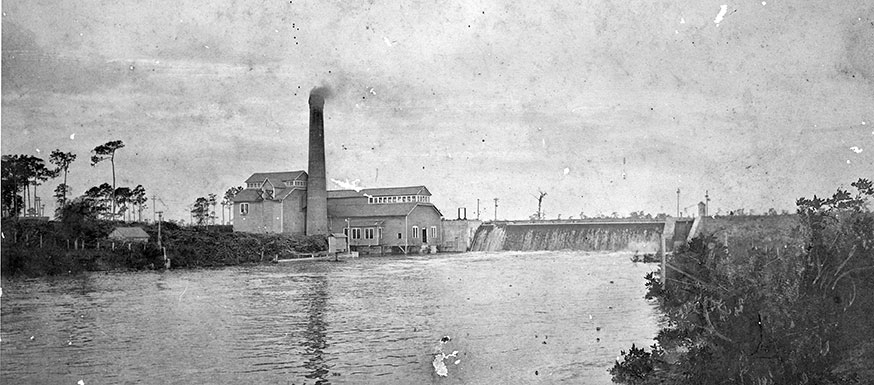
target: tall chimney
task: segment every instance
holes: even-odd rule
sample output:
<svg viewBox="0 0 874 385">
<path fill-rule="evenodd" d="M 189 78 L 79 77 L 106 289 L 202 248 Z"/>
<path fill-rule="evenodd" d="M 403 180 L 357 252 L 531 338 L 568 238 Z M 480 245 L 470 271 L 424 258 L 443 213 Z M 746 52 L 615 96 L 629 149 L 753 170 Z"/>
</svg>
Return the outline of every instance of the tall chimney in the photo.
<svg viewBox="0 0 874 385">
<path fill-rule="evenodd" d="M 327 221 L 327 203 L 325 158 L 323 114 L 324 96 L 320 88 L 312 90 L 309 99 L 310 114 L 309 137 L 309 149 L 307 195 L 306 230 L 306 235 L 324 235 L 328 234 Z"/>
</svg>

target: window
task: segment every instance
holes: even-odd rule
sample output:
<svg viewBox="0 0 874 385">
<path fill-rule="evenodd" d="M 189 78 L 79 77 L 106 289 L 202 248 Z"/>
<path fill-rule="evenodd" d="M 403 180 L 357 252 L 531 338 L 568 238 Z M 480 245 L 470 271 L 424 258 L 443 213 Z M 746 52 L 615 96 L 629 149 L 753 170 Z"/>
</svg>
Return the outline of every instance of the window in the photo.
<svg viewBox="0 0 874 385">
<path fill-rule="evenodd" d="M 383 229 L 382 227 L 378 227 L 377 230 L 377 239 L 380 239 L 380 241 L 383 237 Z"/>
<path fill-rule="evenodd" d="M 398 234 L 397 232 L 397 237 L 398 239 L 402 239 L 402 234 L 400 231 Z"/>
<path fill-rule="evenodd" d="M 432 239 L 432 242 L 437 240 L 437 230 L 436 226 L 431 226 L 429 235 Z"/>
<path fill-rule="evenodd" d="M 372 228 L 366 228 L 365 231 L 365 239 L 374 239 L 374 229 Z"/>
<path fill-rule="evenodd" d="M 244 215 L 248 214 L 249 210 L 249 204 L 247 203 L 241 203 L 240 206 L 240 214 Z"/>
<path fill-rule="evenodd" d="M 414 239 L 419 237 L 419 230 L 418 226 L 413 226 L 412 229 L 412 238 L 414 238 Z"/>
<path fill-rule="evenodd" d="M 360 239 L 361 237 L 361 229 L 359 228 L 352 228 L 352 239 Z"/>
</svg>

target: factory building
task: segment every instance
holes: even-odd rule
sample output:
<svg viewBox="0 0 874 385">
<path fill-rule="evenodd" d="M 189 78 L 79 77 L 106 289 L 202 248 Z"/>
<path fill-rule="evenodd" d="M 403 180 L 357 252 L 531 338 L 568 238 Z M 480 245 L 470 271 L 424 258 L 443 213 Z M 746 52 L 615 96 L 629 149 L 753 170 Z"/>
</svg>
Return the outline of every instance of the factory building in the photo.
<svg viewBox="0 0 874 385">
<path fill-rule="evenodd" d="M 388 248 L 400 252 L 418 251 L 425 247 L 434 252 L 442 237 L 441 214 L 430 201 L 431 193 L 423 186 L 331 191 L 326 191 L 326 167 L 324 143 L 324 104 L 331 91 L 320 87 L 312 90 L 309 99 L 309 147 L 308 172 L 302 171 L 255 173 L 246 180 L 246 188 L 234 196 L 234 231 L 257 233 L 284 233 L 288 234 L 325 235 L 333 233 L 345 233 L 352 248 L 379 248 L 380 252 Z"/>
<path fill-rule="evenodd" d="M 245 181 L 245 188 L 234 197 L 234 231 L 254 233 L 273 233 L 304 234 L 306 225 L 307 189 L 308 176 L 306 171 L 298 171 L 263 173 L 255 173 Z"/>
<path fill-rule="evenodd" d="M 424 186 L 410 186 L 372 189 L 327 191 L 327 233 L 344 233 L 353 248 L 377 248 L 402 252 L 416 251 L 442 243 L 442 214 L 430 201 L 432 193 Z M 234 197 L 234 208 L 235 212 L 234 231 L 257 233 L 283 233 L 297 235 L 306 234 L 307 214 L 307 173 L 303 171 L 256 173 L 246 180 L 246 188 Z"/>
<path fill-rule="evenodd" d="M 402 252 L 419 251 L 424 247 L 431 251 L 436 251 L 436 245 L 440 244 L 442 237 L 442 214 L 430 201 L 431 194 L 425 186 L 413 186 L 409 187 L 377 188 L 372 189 L 328 191 L 328 221 L 331 232 L 346 234 L 352 247 L 361 249 L 378 247 L 381 252 L 388 249 Z"/>
</svg>

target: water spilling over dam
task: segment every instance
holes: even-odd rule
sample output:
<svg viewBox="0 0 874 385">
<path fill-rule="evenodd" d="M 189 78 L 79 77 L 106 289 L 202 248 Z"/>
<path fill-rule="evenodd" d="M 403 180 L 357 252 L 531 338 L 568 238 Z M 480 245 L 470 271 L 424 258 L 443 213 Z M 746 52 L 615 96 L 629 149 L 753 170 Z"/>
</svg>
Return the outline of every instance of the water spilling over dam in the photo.
<svg viewBox="0 0 874 385">
<path fill-rule="evenodd" d="M 520 221 L 497 222 L 484 224 L 476 231 L 470 251 L 497 251 L 501 250 L 518 251 L 554 250 L 608 251 L 656 252 L 660 250 L 662 236 L 665 236 L 665 246 L 668 251 L 672 250 L 675 243 L 685 241 L 692 227 L 692 219 L 644 220 L 618 219 L 608 220 Z"/>
</svg>

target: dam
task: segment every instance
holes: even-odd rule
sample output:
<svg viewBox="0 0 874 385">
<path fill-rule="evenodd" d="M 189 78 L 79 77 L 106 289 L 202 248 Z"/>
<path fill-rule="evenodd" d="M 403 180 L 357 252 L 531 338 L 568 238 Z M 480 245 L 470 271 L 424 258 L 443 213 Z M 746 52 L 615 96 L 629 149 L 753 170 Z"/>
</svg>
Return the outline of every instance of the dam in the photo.
<svg viewBox="0 0 874 385">
<path fill-rule="evenodd" d="M 482 224 L 477 230 L 471 245 L 470 251 L 505 251 L 567 250 L 588 251 L 625 251 L 647 253 L 654 253 L 662 250 L 662 241 L 664 237 L 664 251 L 670 251 L 687 240 L 697 224 L 697 219 L 689 218 L 667 218 L 662 220 L 644 219 L 607 219 L 514 221 L 499 221 Z"/>
</svg>

